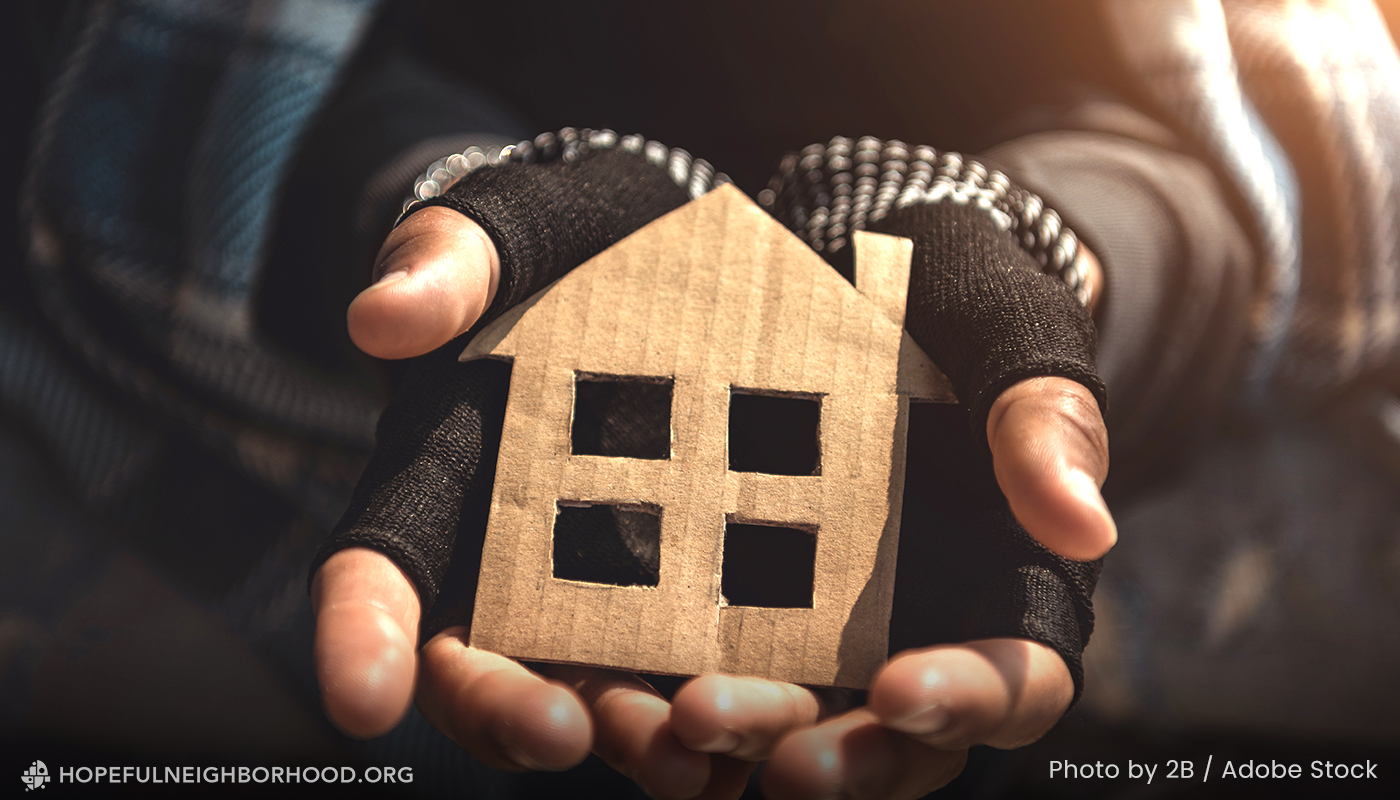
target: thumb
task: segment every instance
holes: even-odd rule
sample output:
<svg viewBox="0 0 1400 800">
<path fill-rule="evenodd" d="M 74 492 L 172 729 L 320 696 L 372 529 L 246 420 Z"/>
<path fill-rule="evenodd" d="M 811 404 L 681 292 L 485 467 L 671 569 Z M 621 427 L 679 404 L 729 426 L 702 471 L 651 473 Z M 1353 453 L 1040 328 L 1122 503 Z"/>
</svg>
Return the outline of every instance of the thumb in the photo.
<svg viewBox="0 0 1400 800">
<path fill-rule="evenodd" d="M 410 581 L 385 555 L 365 548 L 348 548 L 335 553 L 318 570 L 311 589 L 316 618 L 314 656 L 323 704 L 330 719 L 344 732 L 358 738 L 369 738 L 389 732 L 404 715 L 413 696 L 416 671 L 416 647 L 420 609 L 417 595 Z"/>
<path fill-rule="evenodd" d="M 485 231 L 475 221 L 451 209 L 430 206 L 412 215 L 389 235 L 379 253 L 375 267 L 376 282 L 351 301 L 346 317 L 350 338 L 363 352 L 379 358 L 399 360 L 433 351 L 470 328 L 491 304 L 499 282 L 500 261 L 496 248 Z"/>
<path fill-rule="evenodd" d="M 1099 490 L 1107 475 L 1109 461 L 1107 431 L 1093 395 L 1079 383 L 1064 378 L 1042 377 L 1024 380 L 1005 390 L 993 404 L 988 419 L 987 431 L 996 478 L 1016 517 L 1032 537 L 1060 556 L 1080 560 L 1091 560 L 1103 556 L 1117 540 L 1117 529 Z"/>
</svg>

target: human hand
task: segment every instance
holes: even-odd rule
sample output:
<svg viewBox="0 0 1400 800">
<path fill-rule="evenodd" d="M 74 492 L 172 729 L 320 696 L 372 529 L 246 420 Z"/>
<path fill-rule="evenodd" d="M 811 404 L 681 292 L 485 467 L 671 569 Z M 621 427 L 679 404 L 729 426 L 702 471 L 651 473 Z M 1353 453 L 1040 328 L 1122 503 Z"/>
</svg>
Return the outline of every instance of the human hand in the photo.
<svg viewBox="0 0 1400 800">
<path fill-rule="evenodd" d="M 1100 491 L 1109 471 L 1108 431 L 1095 398 L 1080 382 L 1054 376 L 1029 378 L 1016 383 L 1001 393 L 991 406 L 986 431 L 997 482 L 1017 519 L 1032 537 L 1056 554 L 1085 562 L 1103 557 L 1117 541 L 1117 529 Z M 1102 294 L 1103 276 L 1101 265 L 1087 247 L 1080 246 L 1086 261 L 1089 310 L 1093 312 Z"/>
<path fill-rule="evenodd" d="M 690 752 L 655 724 L 664 724 L 668 705 L 638 679 L 603 670 L 569 668 L 570 687 L 503 657 L 468 647 L 464 629 L 450 627 L 436 635 L 419 651 L 415 648 L 423 612 L 414 582 L 382 553 L 354 546 L 333 554 L 318 570 L 312 592 L 318 618 L 316 654 L 325 707 L 333 722 L 354 736 L 375 736 L 397 724 L 415 693 L 426 717 L 485 764 L 505 770 L 562 769 L 578 763 L 593 747 L 656 796 L 695 796 L 703 788 L 710 796 L 738 796 L 753 766 L 720 756 Z M 353 302 L 347 317 L 352 338 L 365 352 L 384 358 L 406 358 L 434 351 L 477 321 L 502 285 L 502 257 L 479 224 L 452 210 L 428 207 L 410 216 L 391 235 L 376 260 L 375 283 Z M 575 261 L 684 201 L 686 191 L 707 188 L 708 165 L 682 158 L 691 169 L 683 187 L 676 187 L 676 153 L 662 160 L 668 169 L 656 169 L 656 152 L 650 145 L 630 164 L 619 154 L 610 165 L 628 178 L 606 199 L 618 212 L 610 223 L 598 224 L 598 216 L 576 226 L 585 234 L 564 247 L 578 252 Z M 555 177 L 586 186 L 590 176 L 560 174 L 569 171 L 556 162 L 531 176 L 531 187 L 558 201 L 554 210 L 562 217 L 597 207 L 541 185 Z M 607 155 L 580 166 L 592 171 L 594 186 Z M 535 265 L 515 250 L 515 262 Z M 572 227 L 545 224 L 546 230 Z"/>
<path fill-rule="evenodd" d="M 330 557 L 317 572 L 311 590 L 316 619 L 315 660 L 325 708 L 332 721 L 346 733 L 363 739 L 384 734 L 399 722 L 411 702 L 418 668 L 417 648 L 422 611 L 416 589 L 406 575 L 385 555 L 365 548 L 347 548 Z M 499 282 L 500 263 L 495 247 L 477 223 L 448 208 L 427 208 L 411 216 L 389 235 L 376 258 L 372 284 L 349 305 L 346 322 L 351 339 L 366 353 L 383 359 L 402 359 L 430 352 L 469 328 L 489 305 Z"/>
<path fill-rule="evenodd" d="M 346 733 L 364 738 L 385 733 L 397 723 L 415 694 L 427 719 L 485 764 L 503 770 L 563 769 L 579 763 L 592 748 L 657 797 L 738 796 L 754 764 L 686 749 L 666 728 L 669 705 L 639 678 L 611 671 L 576 667 L 550 667 L 548 678 L 512 660 L 467 646 L 465 629 L 450 628 L 433 637 L 419 652 L 416 647 L 421 609 L 412 581 L 384 554 L 364 548 L 348 548 L 330 557 L 316 574 L 312 594 L 317 616 L 316 660 L 327 714 Z M 501 268 L 495 248 L 476 223 L 451 210 L 429 207 L 409 217 L 387 240 L 376 263 L 376 282 L 355 300 L 347 316 L 352 339 L 368 353 L 382 357 L 408 357 L 433 351 L 472 325 L 489 302 Z"/>
<path fill-rule="evenodd" d="M 873 680 L 867 706 L 824 718 L 812 714 L 814 703 L 801 695 L 808 690 L 750 678 L 702 677 L 684 687 L 674 699 L 673 725 L 682 741 L 698 749 L 771 759 L 763 778 L 767 795 L 776 799 L 830 796 L 914 798 L 945 784 L 962 770 L 967 747 L 980 743 L 1008 749 L 1034 742 L 1058 721 L 1069 704 L 1075 688 L 1063 658 L 1049 647 L 1030 641 L 1005 638 L 913 649 L 896 656 Z M 1110 546 L 1116 530 L 1097 492 L 1107 467 L 1106 437 L 1094 397 L 1077 383 L 1059 378 L 1037 378 L 1015 384 L 995 403 L 988 430 L 1000 483 L 1021 522 L 1043 542 L 1057 537 L 1083 552 Z M 1091 307 L 1103 283 L 1098 265 L 1086 251 Z M 1093 494 L 1074 492 L 1069 470 L 1082 470 L 1092 476 Z M 715 714 L 714 709 L 744 707 L 749 723 Z M 765 716 L 756 710 L 766 701 L 769 727 L 734 736 Z M 772 734 L 774 717 L 789 726 L 786 736 Z M 745 693 L 750 702 L 741 704 L 733 698 Z"/>
<path fill-rule="evenodd" d="M 1094 369 L 1096 339 L 1091 316 L 1102 295 L 1104 279 L 1100 262 L 1038 195 L 1016 186 L 1004 175 L 958 153 L 869 137 L 854 140 L 839 136 L 788 155 L 760 199 L 770 212 L 841 271 L 851 270 L 851 231 L 868 228 L 914 240 L 905 328 L 945 372 L 976 425 L 982 421 L 998 484 L 1017 518 L 1032 537 L 1059 556 L 1087 562 L 1102 557 L 1116 541 L 1116 528 L 1099 491 L 1108 469 L 1107 434 L 1099 406 L 1104 389 Z"/>
<path fill-rule="evenodd" d="M 635 675 L 585 667 L 553 666 L 543 676 L 508 658 L 467 646 L 464 628 L 443 630 L 415 657 L 418 605 L 411 583 L 384 555 L 365 549 L 345 549 L 328 560 L 317 576 L 314 594 L 318 616 L 316 658 L 327 714 L 347 733 L 365 737 L 387 732 L 403 714 L 416 686 L 419 706 L 434 725 L 488 766 L 509 771 L 569 768 L 594 751 L 657 798 L 738 797 L 758 761 L 771 758 L 764 789 L 773 800 L 828 796 L 841 789 L 853 797 L 916 798 L 957 776 L 973 743 L 1014 748 L 1037 739 L 1061 717 L 1074 688 L 1061 657 L 1045 646 L 1024 640 L 996 639 L 910 651 L 893 659 L 874 679 L 868 706 L 826 717 L 821 695 L 805 688 L 756 678 L 706 675 L 685 684 L 670 705 Z"/>
<path fill-rule="evenodd" d="M 636 137 L 568 130 L 516 147 L 507 163 L 474 172 L 462 168 L 486 159 L 479 152 L 448 159 L 473 195 L 452 193 L 440 200 L 455 206 L 420 208 L 391 233 L 377 258 L 373 284 L 353 301 L 346 316 L 351 337 L 366 353 L 384 358 L 407 358 L 433 352 L 472 326 L 492 306 L 518 302 L 617 240 L 710 187 L 718 178 L 707 163 Z M 420 620 L 444 576 L 464 505 L 484 514 L 484 502 L 468 503 L 467 483 L 488 503 L 494 447 L 483 442 L 491 425 L 485 408 L 504 386 L 500 372 L 447 361 L 454 353 L 436 353 L 415 363 L 408 373 L 421 379 L 416 390 L 406 389 L 381 419 L 379 442 L 346 518 L 361 538 L 337 533 L 318 566 L 312 589 L 318 620 L 316 655 L 325 705 L 331 718 L 351 735 L 372 736 L 386 732 L 401 718 L 414 691 Z M 565 737 L 583 735 L 583 750 L 564 748 L 569 764 L 586 753 L 591 733 L 562 723 Z M 530 763 L 564 766 L 553 752 L 528 754 Z M 500 246 L 474 218 L 487 223 L 504 244 Z M 365 514 L 376 516 L 374 529 L 366 533 Z M 531 709 L 529 702 L 516 702 L 509 710 Z"/>
</svg>

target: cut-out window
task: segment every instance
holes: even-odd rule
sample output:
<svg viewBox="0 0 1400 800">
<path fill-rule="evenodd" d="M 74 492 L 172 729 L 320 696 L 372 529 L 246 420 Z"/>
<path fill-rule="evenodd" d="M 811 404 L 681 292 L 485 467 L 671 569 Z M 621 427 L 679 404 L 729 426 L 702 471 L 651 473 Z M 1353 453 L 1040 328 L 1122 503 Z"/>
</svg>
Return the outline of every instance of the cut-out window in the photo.
<svg viewBox="0 0 1400 800">
<path fill-rule="evenodd" d="M 730 522 L 726 526 L 721 572 L 721 592 L 730 606 L 782 608 L 812 608 L 816 546 L 816 535 L 814 531 L 776 525 Z"/>
<path fill-rule="evenodd" d="M 560 501 L 555 519 L 553 539 L 553 573 L 555 578 L 618 586 L 658 586 L 659 579 L 660 508 L 642 505 L 568 503 Z"/>
<path fill-rule="evenodd" d="M 778 394 L 760 394 L 735 388 L 731 391 L 729 418 L 729 468 L 734 471 L 799 476 L 821 475 L 820 452 L 820 397 L 813 395 Z"/>
<path fill-rule="evenodd" d="M 573 454 L 648 459 L 669 459 L 671 451 L 671 413 L 673 382 L 670 378 L 626 377 L 577 373 L 575 385 L 575 400 L 571 434 Z"/>
</svg>

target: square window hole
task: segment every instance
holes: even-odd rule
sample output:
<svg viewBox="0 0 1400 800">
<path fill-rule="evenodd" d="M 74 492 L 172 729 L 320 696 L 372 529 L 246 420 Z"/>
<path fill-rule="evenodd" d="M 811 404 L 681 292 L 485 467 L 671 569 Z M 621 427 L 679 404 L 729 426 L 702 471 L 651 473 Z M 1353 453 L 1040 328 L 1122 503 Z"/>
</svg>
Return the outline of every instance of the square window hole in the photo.
<svg viewBox="0 0 1400 800">
<path fill-rule="evenodd" d="M 730 470 L 738 472 L 752 472 L 797 476 L 820 475 L 820 397 L 810 395 L 760 394 L 733 388 L 730 400 L 728 449 Z"/>
<path fill-rule="evenodd" d="M 571 435 L 573 454 L 648 459 L 669 459 L 671 451 L 671 411 L 673 384 L 672 378 L 626 377 L 576 373 L 575 398 Z"/>
<path fill-rule="evenodd" d="M 730 606 L 781 608 L 812 608 L 816 542 L 815 531 L 774 525 L 730 522 L 726 526 L 721 573 L 721 592 Z"/>
<path fill-rule="evenodd" d="M 660 509 L 654 506 L 569 503 L 562 501 L 558 505 L 553 534 L 553 574 L 555 578 L 618 586 L 657 586 L 659 581 Z"/>
</svg>

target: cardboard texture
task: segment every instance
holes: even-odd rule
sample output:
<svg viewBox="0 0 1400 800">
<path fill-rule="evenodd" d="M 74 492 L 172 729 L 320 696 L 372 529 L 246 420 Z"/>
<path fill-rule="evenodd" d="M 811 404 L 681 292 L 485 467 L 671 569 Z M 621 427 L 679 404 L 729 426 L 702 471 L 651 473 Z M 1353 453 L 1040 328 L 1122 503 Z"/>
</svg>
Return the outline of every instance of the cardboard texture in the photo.
<svg viewBox="0 0 1400 800">
<path fill-rule="evenodd" d="M 886 659 L 901 502 L 909 398 L 954 402 L 947 380 L 902 329 L 912 243 L 895 237 L 856 233 L 857 289 L 845 281 L 813 252 L 732 186 L 724 186 L 657 220 L 575 270 L 478 334 L 460 358 L 512 358 L 514 365 L 470 640 L 476 647 L 523 659 L 597 665 L 635 671 L 689 675 L 718 671 L 814 685 L 865 687 Z M 660 512 L 659 586 L 614 586 L 555 578 L 552 565 L 552 529 L 560 507 L 583 503 L 643 506 Z M 671 457 L 651 460 L 570 454 L 575 383 L 579 374 L 672 379 Z M 816 538 L 813 591 L 810 609 L 728 606 L 720 592 L 726 522 L 771 524 L 813 532 Z M 730 471 L 727 452 L 730 397 L 733 390 L 820 399 L 819 474 L 795 476 Z"/>
</svg>

